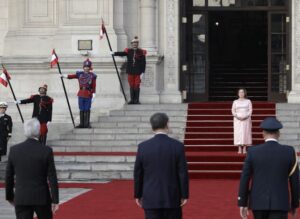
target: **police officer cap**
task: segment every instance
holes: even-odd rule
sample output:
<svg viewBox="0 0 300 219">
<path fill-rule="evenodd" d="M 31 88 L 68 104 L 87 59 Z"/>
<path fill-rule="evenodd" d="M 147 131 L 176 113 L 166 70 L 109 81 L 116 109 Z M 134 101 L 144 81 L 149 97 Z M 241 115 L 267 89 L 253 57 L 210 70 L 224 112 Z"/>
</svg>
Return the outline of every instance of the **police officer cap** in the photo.
<svg viewBox="0 0 300 219">
<path fill-rule="evenodd" d="M 283 128 L 282 124 L 274 117 L 268 117 L 264 119 L 261 124 L 260 127 L 261 128 L 264 130 L 275 131 Z"/>
<path fill-rule="evenodd" d="M 8 106 L 9 105 L 5 102 L 0 102 L 0 108 L 7 108 Z"/>
</svg>

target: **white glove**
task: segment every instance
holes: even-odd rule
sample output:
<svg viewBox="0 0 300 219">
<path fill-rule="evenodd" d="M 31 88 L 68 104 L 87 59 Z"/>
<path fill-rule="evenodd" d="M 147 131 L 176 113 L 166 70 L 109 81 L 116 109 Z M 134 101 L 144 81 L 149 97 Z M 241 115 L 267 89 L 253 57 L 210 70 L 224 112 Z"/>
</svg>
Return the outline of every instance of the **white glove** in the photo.
<svg viewBox="0 0 300 219">
<path fill-rule="evenodd" d="M 93 103 L 96 96 L 96 94 L 94 92 L 92 95 L 92 101 Z"/>
<path fill-rule="evenodd" d="M 114 55 L 114 51 L 110 51 L 110 54 L 113 55 Z"/>
<path fill-rule="evenodd" d="M 140 80 L 142 80 L 144 76 L 144 74 L 143 72 L 140 76 Z"/>
<path fill-rule="evenodd" d="M 48 129 L 51 122 L 49 120 L 46 125 L 47 125 L 47 127 Z"/>
<path fill-rule="evenodd" d="M 13 102 L 16 104 L 21 104 L 21 100 L 17 100 Z"/>
<path fill-rule="evenodd" d="M 68 75 L 66 74 L 59 74 L 59 77 L 64 78 L 68 78 Z"/>
</svg>

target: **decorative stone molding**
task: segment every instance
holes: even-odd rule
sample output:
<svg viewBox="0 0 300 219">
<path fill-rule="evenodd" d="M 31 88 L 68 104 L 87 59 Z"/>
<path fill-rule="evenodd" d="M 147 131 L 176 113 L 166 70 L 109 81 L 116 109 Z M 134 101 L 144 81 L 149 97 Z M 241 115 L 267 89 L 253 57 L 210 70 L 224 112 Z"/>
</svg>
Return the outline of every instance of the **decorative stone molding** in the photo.
<svg viewBox="0 0 300 219">
<path fill-rule="evenodd" d="M 112 5 L 110 4 L 111 0 L 91 0 L 87 1 L 77 0 L 65 0 L 65 6 L 63 7 L 65 16 L 65 21 L 63 25 L 68 26 L 68 25 L 73 26 L 78 26 L 76 25 L 83 26 L 81 25 L 96 26 L 94 25 L 99 26 L 100 22 L 100 18 L 104 19 L 107 26 L 111 25 L 109 17 L 109 13 Z"/>
<path fill-rule="evenodd" d="M 24 27 L 39 27 L 39 28 L 44 26 L 49 27 L 55 27 L 57 23 L 57 6 L 56 1 L 58 0 L 38 0 L 40 1 L 32 0 L 25 0 L 25 4 L 24 11 L 25 12 Z"/>
<path fill-rule="evenodd" d="M 182 102 L 181 97 L 179 90 L 179 21 L 179 0 L 165 0 L 165 26 L 166 30 L 164 56 L 164 90 L 160 96 L 160 103 L 178 103 Z"/>
</svg>

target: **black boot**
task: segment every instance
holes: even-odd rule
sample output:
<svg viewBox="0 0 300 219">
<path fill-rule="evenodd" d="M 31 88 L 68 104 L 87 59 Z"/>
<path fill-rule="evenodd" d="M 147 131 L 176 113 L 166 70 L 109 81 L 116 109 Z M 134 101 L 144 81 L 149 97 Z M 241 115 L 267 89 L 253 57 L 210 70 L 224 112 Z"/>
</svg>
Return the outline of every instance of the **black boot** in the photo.
<svg viewBox="0 0 300 219">
<path fill-rule="evenodd" d="M 76 128 L 83 128 L 84 126 L 84 111 L 80 111 L 80 123 L 77 127 L 76 125 Z"/>
<path fill-rule="evenodd" d="M 135 93 L 134 98 L 135 96 L 134 103 L 135 104 L 142 104 L 139 102 L 140 88 L 136 88 L 134 92 Z"/>
<path fill-rule="evenodd" d="M 91 128 L 90 123 L 90 110 L 86 111 L 85 110 L 84 123 L 84 128 Z"/>
<path fill-rule="evenodd" d="M 128 104 L 134 104 L 135 95 L 135 91 L 134 88 L 130 88 L 130 102 L 129 100 Z"/>
</svg>

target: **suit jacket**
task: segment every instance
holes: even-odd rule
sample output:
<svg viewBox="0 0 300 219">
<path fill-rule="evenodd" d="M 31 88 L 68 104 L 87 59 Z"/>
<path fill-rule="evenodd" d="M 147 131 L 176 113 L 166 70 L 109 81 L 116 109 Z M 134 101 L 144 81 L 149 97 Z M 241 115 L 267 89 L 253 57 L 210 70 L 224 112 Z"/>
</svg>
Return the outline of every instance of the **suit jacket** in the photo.
<svg viewBox="0 0 300 219">
<path fill-rule="evenodd" d="M 21 104 L 33 103 L 34 104 L 32 117 L 36 117 L 42 123 L 46 123 L 50 121 L 52 121 L 52 110 L 53 100 L 51 97 L 47 96 L 41 96 L 38 94 L 36 95 L 32 95 L 31 97 L 27 99 L 21 100 Z"/>
<path fill-rule="evenodd" d="M 15 205 L 46 205 L 50 203 L 59 203 L 58 185 L 55 165 L 54 163 L 53 152 L 51 148 L 43 145 L 37 140 L 33 139 L 27 139 L 26 141 L 12 147 L 9 154 L 8 159 L 5 182 L 6 186 L 6 199 L 9 201 L 14 201 Z M 51 189 L 51 196 L 49 189 L 49 184 Z M 15 175 L 15 181 L 13 180 Z M 13 191 L 15 186 L 15 192 Z"/>
<path fill-rule="evenodd" d="M 240 183 L 238 206 L 248 206 L 253 210 L 274 210 L 287 211 L 291 208 L 298 208 L 299 204 L 299 173 L 298 164 L 295 165 L 296 161 L 296 154 L 293 147 L 279 144 L 275 141 L 269 141 L 265 143 L 257 146 L 250 147 L 245 161 Z M 289 198 L 289 182 L 290 184 L 290 188 L 291 198 Z M 250 191 L 249 188 L 250 179 L 252 181 Z M 289 176 L 293 169 L 295 170 L 291 176 Z"/>
<path fill-rule="evenodd" d="M 187 199 L 189 196 L 189 184 L 187 164 L 184 149 L 184 145 L 180 142 L 171 138 L 164 134 L 157 134 L 152 138 L 144 142 L 139 145 L 135 163 L 134 174 L 135 198 L 142 199 L 143 204 L 143 208 L 147 209 L 170 208 L 176 208 L 180 207 L 181 199 Z"/>
</svg>

